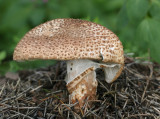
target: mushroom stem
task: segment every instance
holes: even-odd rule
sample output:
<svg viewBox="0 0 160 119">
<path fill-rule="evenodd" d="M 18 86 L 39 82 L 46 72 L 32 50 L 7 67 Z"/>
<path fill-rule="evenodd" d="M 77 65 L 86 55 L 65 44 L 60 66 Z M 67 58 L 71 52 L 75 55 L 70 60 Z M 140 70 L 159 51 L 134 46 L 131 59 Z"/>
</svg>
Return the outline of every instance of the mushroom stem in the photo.
<svg viewBox="0 0 160 119">
<path fill-rule="evenodd" d="M 77 102 L 78 100 L 78 104 L 76 104 L 74 108 L 77 110 L 79 110 L 79 107 L 82 108 L 86 102 L 90 100 L 95 100 L 96 98 L 96 94 L 97 88 L 98 82 L 97 84 L 95 69 L 96 69 L 94 65 L 95 65 L 95 63 L 89 60 L 72 60 L 67 62 L 67 79 L 66 77 L 67 87 L 71 97 L 71 101 L 73 104 Z"/>
<path fill-rule="evenodd" d="M 96 74 L 94 70 L 93 71 L 93 67 L 92 67 L 88 69 L 79 76 L 76 78 L 71 82 L 67 85 L 67 87 L 71 97 L 71 101 L 73 104 L 77 102 L 78 100 L 78 104 L 76 104 L 74 108 L 75 110 L 79 110 L 79 106 L 81 109 L 84 105 L 86 103 L 92 100 L 95 100 L 96 99 L 97 83 L 98 85 L 96 78 Z M 82 76 L 83 74 L 87 74 L 83 76 Z M 89 106 L 88 104 L 87 108 Z M 90 102 L 89 104 L 91 104 Z"/>
</svg>

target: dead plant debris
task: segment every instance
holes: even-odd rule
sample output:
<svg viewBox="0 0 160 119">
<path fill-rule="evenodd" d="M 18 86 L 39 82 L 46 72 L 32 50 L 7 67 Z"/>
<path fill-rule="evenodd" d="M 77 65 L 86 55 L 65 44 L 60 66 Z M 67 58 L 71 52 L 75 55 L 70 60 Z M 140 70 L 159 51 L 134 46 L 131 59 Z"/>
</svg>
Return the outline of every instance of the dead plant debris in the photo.
<svg viewBox="0 0 160 119">
<path fill-rule="evenodd" d="M 52 119 L 79 118 L 106 119 L 160 119 L 160 65 L 154 63 L 148 62 L 143 62 L 137 63 L 137 61 L 132 58 L 126 58 L 125 66 L 123 71 L 121 75 L 118 80 L 113 83 L 109 84 L 104 81 L 104 75 L 101 70 L 97 70 L 97 79 L 99 83 L 97 93 L 97 100 L 94 100 L 94 105 L 89 110 L 84 108 L 85 112 L 79 114 L 73 111 L 74 104 L 70 104 L 68 91 L 67 91 L 65 82 L 64 81 L 66 73 L 66 62 L 59 62 L 55 65 L 47 68 L 43 68 L 35 70 L 25 71 L 20 71 L 15 74 L 11 73 L 7 73 L 5 77 L 0 77 L 0 119 Z"/>
</svg>

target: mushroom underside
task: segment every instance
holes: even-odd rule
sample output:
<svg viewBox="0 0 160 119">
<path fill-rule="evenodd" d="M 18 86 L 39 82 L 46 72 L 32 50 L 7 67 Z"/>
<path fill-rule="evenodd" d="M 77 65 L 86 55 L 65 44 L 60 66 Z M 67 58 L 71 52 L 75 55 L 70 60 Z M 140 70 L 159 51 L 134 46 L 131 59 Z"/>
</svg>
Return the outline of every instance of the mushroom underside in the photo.
<svg viewBox="0 0 160 119">
<path fill-rule="evenodd" d="M 84 59 L 79 59 L 77 60 L 73 60 L 67 61 L 67 75 L 65 81 L 66 81 L 68 90 L 70 94 L 71 100 L 71 101 L 73 104 L 78 101 L 79 102 L 79 106 L 82 107 L 85 103 L 86 101 L 84 100 L 95 100 L 96 98 L 97 85 L 98 85 L 96 78 L 96 74 L 95 70 L 98 68 L 102 68 L 104 72 L 105 76 L 105 80 L 109 83 L 115 80 L 118 76 L 116 76 L 120 73 L 118 73 L 121 67 L 121 64 L 107 63 L 109 64 L 99 63 L 90 60 Z"/>
</svg>

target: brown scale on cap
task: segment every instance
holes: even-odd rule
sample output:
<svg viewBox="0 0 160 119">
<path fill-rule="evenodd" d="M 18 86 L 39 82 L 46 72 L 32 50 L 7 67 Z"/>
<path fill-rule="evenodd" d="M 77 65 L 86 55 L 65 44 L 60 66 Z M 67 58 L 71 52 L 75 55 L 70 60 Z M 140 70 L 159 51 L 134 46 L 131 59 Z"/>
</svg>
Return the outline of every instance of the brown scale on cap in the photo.
<svg viewBox="0 0 160 119">
<path fill-rule="evenodd" d="M 116 35 L 113 32 L 106 28 L 98 24 L 83 20 L 75 19 L 56 19 L 51 21 L 50 21 L 40 25 L 36 27 L 27 33 L 18 44 L 14 52 L 14 60 L 18 60 L 47 59 L 63 60 L 80 59 L 88 59 L 101 60 L 101 59 L 103 55 L 103 62 L 111 62 L 123 64 L 124 63 L 123 52 L 123 47 L 120 41 Z"/>
</svg>

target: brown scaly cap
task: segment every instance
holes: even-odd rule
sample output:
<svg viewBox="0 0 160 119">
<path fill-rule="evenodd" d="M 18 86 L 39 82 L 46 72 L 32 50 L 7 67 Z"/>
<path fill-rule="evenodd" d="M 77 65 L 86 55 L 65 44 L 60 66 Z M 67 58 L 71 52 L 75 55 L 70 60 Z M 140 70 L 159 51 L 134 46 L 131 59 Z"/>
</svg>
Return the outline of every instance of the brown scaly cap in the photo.
<svg viewBox="0 0 160 119">
<path fill-rule="evenodd" d="M 113 32 L 106 28 L 98 24 L 83 20 L 75 19 L 54 19 L 56 20 L 49 21 L 36 27 L 27 33 L 18 44 L 16 48 L 15 49 L 13 59 L 16 60 L 23 60 L 44 59 L 66 60 L 79 59 L 86 59 L 101 60 L 103 56 L 103 62 L 109 62 L 123 64 L 124 62 L 123 51 L 123 47 L 120 41 L 116 35 Z"/>
</svg>

